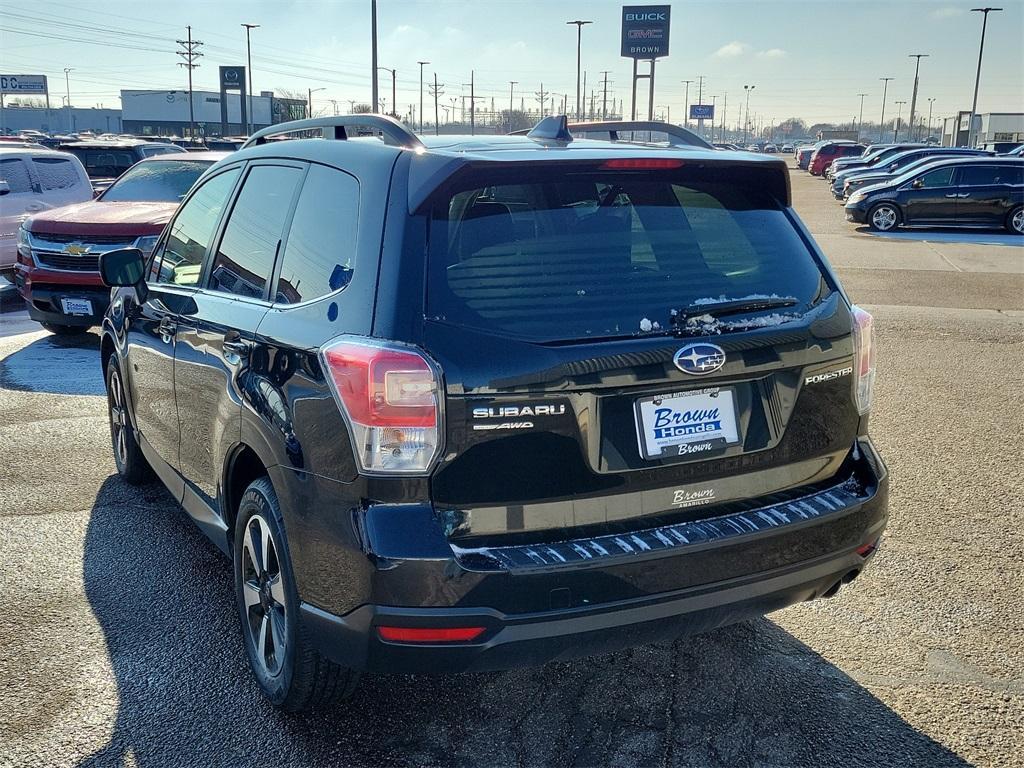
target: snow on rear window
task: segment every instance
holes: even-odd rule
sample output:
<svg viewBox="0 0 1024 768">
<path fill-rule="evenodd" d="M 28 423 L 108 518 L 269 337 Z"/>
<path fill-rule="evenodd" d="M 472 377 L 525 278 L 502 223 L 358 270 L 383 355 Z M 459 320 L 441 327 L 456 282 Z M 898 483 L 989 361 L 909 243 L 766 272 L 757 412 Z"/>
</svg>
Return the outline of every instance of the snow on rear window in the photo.
<svg viewBox="0 0 1024 768">
<path fill-rule="evenodd" d="M 66 189 L 74 187 L 81 183 L 79 176 L 71 160 L 63 158 L 33 158 L 33 162 L 43 190 L 51 190 Z"/>
<path fill-rule="evenodd" d="M 8 183 L 11 193 L 23 193 L 32 191 L 30 179 L 27 168 L 24 163 L 19 157 L 0 160 L 0 180 L 4 180 Z"/>
</svg>

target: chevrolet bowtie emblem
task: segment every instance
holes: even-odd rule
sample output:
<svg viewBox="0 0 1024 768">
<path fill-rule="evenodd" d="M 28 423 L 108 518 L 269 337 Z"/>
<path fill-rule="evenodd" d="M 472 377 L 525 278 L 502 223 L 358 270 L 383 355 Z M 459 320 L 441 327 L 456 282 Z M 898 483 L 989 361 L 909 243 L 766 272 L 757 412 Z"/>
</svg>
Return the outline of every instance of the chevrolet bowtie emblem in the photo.
<svg viewBox="0 0 1024 768">
<path fill-rule="evenodd" d="M 78 243 L 73 243 L 65 246 L 63 250 L 65 253 L 76 256 L 80 256 L 89 252 L 89 247 Z"/>
</svg>

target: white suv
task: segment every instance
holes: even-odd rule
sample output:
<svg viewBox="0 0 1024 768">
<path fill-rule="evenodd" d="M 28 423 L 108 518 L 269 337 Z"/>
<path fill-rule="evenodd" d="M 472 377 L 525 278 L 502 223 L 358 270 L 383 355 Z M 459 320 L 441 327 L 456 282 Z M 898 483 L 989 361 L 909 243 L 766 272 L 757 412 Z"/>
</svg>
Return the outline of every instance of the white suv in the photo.
<svg viewBox="0 0 1024 768">
<path fill-rule="evenodd" d="M 81 161 L 70 153 L 38 148 L 0 146 L 0 275 L 12 282 L 17 254 L 17 234 L 23 220 L 32 214 L 45 210 L 92 199 L 93 193 L 91 184 Z"/>
</svg>

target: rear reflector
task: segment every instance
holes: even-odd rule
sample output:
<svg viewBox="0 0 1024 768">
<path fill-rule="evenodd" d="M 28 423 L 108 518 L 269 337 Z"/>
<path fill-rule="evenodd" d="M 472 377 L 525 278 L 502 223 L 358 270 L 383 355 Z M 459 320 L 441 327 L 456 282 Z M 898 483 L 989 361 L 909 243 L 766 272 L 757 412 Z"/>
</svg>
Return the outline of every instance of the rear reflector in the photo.
<svg viewBox="0 0 1024 768">
<path fill-rule="evenodd" d="M 859 547 L 856 551 L 857 554 L 862 557 L 866 557 L 876 550 L 880 539 L 876 539 Z"/>
<path fill-rule="evenodd" d="M 485 631 L 485 627 L 430 628 L 418 628 L 387 626 L 378 626 L 378 633 L 382 639 L 393 642 L 419 643 L 464 642 L 472 641 L 478 637 Z"/>
<path fill-rule="evenodd" d="M 682 167 L 684 163 L 682 159 L 660 158 L 623 158 L 619 159 L 613 159 L 605 162 L 601 167 L 607 169 L 618 169 L 623 170 L 628 169 L 639 170 L 669 169 Z"/>
</svg>

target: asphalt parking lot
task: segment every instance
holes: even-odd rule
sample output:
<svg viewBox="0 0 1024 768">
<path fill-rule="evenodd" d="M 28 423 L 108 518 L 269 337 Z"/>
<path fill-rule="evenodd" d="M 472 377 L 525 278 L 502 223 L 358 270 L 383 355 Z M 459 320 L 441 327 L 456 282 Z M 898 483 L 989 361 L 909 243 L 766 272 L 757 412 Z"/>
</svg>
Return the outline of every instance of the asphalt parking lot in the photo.
<svg viewBox="0 0 1024 768">
<path fill-rule="evenodd" d="M 451 677 L 369 676 L 346 707 L 297 718 L 275 713 L 250 681 L 234 610 L 229 565 L 159 487 L 132 489 L 117 479 L 111 457 L 96 334 L 69 340 L 49 335 L 16 312 L 0 314 L 0 517 L 0 681 L 0 766 L 336 766 L 648 766 L 1024 766 L 1024 486 L 1020 445 L 1024 422 L 1024 240 L 997 233 L 914 232 L 882 237 L 855 230 L 819 180 L 795 171 L 793 183 L 797 209 L 834 263 L 853 298 L 876 314 L 880 367 L 871 431 L 892 472 L 889 530 L 871 569 L 834 599 L 795 606 L 762 619 L 676 642 L 532 670 Z"/>
</svg>

